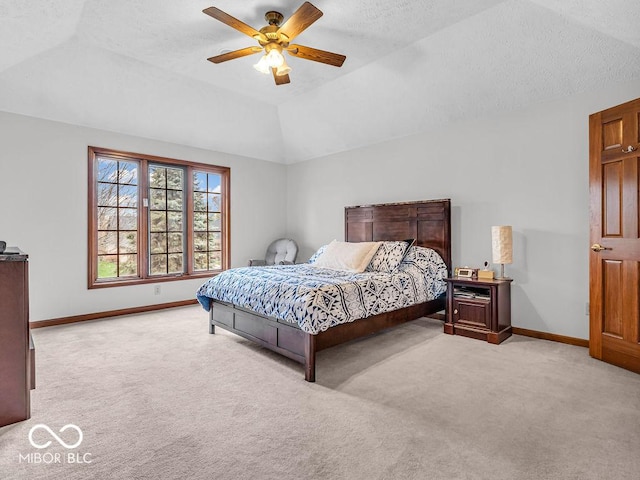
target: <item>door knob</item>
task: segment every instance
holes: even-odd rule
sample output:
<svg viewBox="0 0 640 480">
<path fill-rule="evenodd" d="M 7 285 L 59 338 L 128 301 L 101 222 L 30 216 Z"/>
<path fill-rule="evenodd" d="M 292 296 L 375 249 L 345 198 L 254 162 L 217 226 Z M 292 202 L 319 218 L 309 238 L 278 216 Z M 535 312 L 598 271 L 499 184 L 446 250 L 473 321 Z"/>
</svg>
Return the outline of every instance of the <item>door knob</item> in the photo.
<svg viewBox="0 0 640 480">
<path fill-rule="evenodd" d="M 635 151 L 636 149 L 636 148 L 630 145 L 625 149 L 623 147 L 622 152 L 625 153 L 630 153 Z"/>
<path fill-rule="evenodd" d="M 592 251 L 597 252 L 599 252 L 605 250 L 612 250 L 597 243 L 595 243 L 590 247 Z"/>
</svg>

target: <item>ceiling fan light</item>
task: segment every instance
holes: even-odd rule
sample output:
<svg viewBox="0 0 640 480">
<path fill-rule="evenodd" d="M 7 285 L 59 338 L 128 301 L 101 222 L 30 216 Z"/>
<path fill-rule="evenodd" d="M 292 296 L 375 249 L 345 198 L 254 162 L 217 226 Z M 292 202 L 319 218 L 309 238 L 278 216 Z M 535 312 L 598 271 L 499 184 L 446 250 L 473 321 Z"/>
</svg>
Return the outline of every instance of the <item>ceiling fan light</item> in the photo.
<svg viewBox="0 0 640 480">
<path fill-rule="evenodd" d="M 269 74 L 271 71 L 267 61 L 267 56 L 263 55 L 258 62 L 252 66 L 258 71 L 264 74 Z"/>
<path fill-rule="evenodd" d="M 273 68 L 277 68 L 283 65 L 285 60 L 282 54 L 279 50 L 274 48 L 269 51 L 265 57 L 267 63 L 269 67 Z"/>
<path fill-rule="evenodd" d="M 281 66 L 277 67 L 276 71 L 276 75 L 279 76 L 283 76 L 288 74 L 292 70 L 291 69 L 288 65 L 284 59 L 283 58 L 283 62 Z"/>
</svg>

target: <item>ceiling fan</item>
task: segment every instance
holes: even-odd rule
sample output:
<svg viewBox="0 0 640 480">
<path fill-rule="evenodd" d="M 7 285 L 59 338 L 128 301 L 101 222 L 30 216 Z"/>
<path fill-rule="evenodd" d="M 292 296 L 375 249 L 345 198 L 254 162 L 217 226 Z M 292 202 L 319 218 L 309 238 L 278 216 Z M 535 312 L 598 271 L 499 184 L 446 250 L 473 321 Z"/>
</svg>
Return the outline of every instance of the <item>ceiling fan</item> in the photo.
<svg viewBox="0 0 640 480">
<path fill-rule="evenodd" d="M 295 57 L 341 67 L 347 56 L 300 45 L 289 43 L 324 14 L 309 2 L 305 2 L 281 25 L 284 17 L 280 12 L 270 11 L 265 14 L 265 20 L 269 23 L 259 31 L 215 7 L 207 8 L 202 12 L 249 36 L 256 40 L 260 46 L 248 47 L 207 58 L 215 64 L 257 53 L 264 52 L 258 63 L 254 67 L 259 71 L 266 74 L 272 73 L 276 85 L 280 85 L 290 83 L 289 73 L 291 69 L 287 64 L 282 52 L 284 51 Z"/>
</svg>

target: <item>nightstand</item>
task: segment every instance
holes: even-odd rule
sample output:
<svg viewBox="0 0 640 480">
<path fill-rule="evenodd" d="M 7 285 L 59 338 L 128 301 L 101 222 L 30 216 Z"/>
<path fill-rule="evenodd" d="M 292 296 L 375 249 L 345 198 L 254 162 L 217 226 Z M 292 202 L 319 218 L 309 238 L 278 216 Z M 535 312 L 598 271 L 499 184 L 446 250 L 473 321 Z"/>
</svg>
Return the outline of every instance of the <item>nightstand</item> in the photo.
<svg viewBox="0 0 640 480">
<path fill-rule="evenodd" d="M 510 286 L 512 279 L 479 280 L 455 277 L 445 279 L 447 283 L 447 315 L 443 333 L 461 335 L 486 341 L 495 344 L 500 343 L 512 335 L 511 317 Z"/>
</svg>

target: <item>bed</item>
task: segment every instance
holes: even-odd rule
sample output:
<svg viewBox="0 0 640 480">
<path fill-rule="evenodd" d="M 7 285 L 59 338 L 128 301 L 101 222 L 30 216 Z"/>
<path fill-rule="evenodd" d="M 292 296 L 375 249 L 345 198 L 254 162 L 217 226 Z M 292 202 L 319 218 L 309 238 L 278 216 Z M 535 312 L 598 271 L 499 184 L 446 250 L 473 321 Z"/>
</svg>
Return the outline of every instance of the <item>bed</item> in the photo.
<svg viewBox="0 0 640 480">
<path fill-rule="evenodd" d="M 236 286 L 259 293 L 251 300 L 243 293 L 218 287 L 216 291 L 207 281 L 198 291 L 198 300 L 209 312 L 210 333 L 215 333 L 215 328 L 219 327 L 239 335 L 296 361 L 304 365 L 305 380 L 315 382 L 316 353 L 327 348 L 381 331 L 403 323 L 443 310 L 445 306 L 444 292 L 429 300 L 421 294 L 419 302 L 381 313 L 370 313 L 376 309 L 366 309 L 366 317 L 353 320 L 349 318 L 338 324 L 323 317 L 319 323 L 307 322 L 299 307 L 283 307 L 276 300 L 260 298 L 261 283 L 258 277 L 264 276 L 271 285 L 282 284 L 282 294 L 291 296 L 291 289 L 287 290 L 287 275 L 301 274 L 306 285 L 312 286 L 323 273 L 320 268 L 297 266 L 249 267 L 234 270 Z M 409 271 L 416 266 L 415 251 L 423 254 L 429 249 L 436 251 L 445 270 L 444 277 L 451 272 L 451 250 L 450 199 L 345 207 L 345 241 L 350 242 L 399 242 L 411 240 L 415 246 L 427 248 L 410 249 L 414 257 L 402 262 L 406 267 L 398 268 L 399 278 L 393 282 L 402 286 L 394 289 L 395 295 L 401 290 L 430 289 L 430 280 L 417 287 L 403 277 L 403 268 Z M 375 271 L 362 275 L 344 274 L 345 279 L 367 282 L 378 276 Z M 344 279 L 337 278 L 329 288 L 335 289 Z M 400 305 L 412 303 L 404 300 Z M 441 269 L 438 276 L 443 276 Z"/>
</svg>

